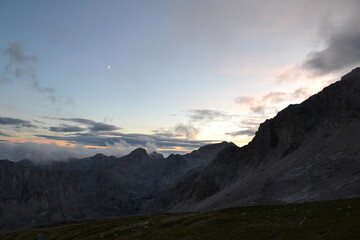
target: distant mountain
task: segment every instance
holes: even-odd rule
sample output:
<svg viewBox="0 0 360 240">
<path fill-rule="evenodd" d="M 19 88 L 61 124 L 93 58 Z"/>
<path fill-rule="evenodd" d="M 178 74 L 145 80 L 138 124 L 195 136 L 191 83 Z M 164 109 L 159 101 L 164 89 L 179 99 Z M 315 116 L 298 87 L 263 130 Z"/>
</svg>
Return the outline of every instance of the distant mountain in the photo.
<svg viewBox="0 0 360 240">
<path fill-rule="evenodd" d="M 216 158 L 219 151 L 234 145 L 231 143 L 223 142 L 223 143 L 208 145 L 186 155 L 171 155 L 165 159 L 161 154 L 155 152 L 148 155 L 144 149 L 138 148 L 126 156 L 119 158 L 98 154 L 90 158 L 78 159 L 73 159 L 66 162 L 54 162 L 38 166 L 28 159 L 16 163 L 5 160 L 0 160 L 0 229 L 8 229 L 25 226 L 36 226 L 40 224 L 48 224 L 54 222 L 91 218 L 126 215 L 139 213 L 143 205 L 163 191 L 173 186 L 183 177 L 196 169 L 200 169 Z"/>
<path fill-rule="evenodd" d="M 204 146 L 186 155 L 172 154 L 166 158 L 155 152 L 148 154 L 145 150 L 140 148 L 121 158 L 100 154 L 87 158 L 37 165 L 29 160 L 24 160 L 16 163 L 5 160 L 0 160 L 0 229 L 7 229 L 80 219 L 164 212 L 179 212 L 209 210 L 245 205 L 278 204 L 360 197 L 360 68 L 357 68 L 342 78 L 300 104 L 290 105 L 275 116 L 261 124 L 252 141 L 247 145 L 240 148 L 233 144 L 225 142 Z"/>
<path fill-rule="evenodd" d="M 261 124 L 253 140 L 247 145 L 241 148 L 234 146 L 224 149 L 218 154 L 217 158 L 200 171 L 195 172 L 179 182 L 173 187 L 165 191 L 144 208 L 146 212 L 177 212 L 207 210 L 246 205 L 294 203 L 299 202 L 359 197 L 360 191 L 360 67 L 342 77 L 341 81 L 332 84 L 300 104 L 290 105 L 275 116 Z"/>
</svg>

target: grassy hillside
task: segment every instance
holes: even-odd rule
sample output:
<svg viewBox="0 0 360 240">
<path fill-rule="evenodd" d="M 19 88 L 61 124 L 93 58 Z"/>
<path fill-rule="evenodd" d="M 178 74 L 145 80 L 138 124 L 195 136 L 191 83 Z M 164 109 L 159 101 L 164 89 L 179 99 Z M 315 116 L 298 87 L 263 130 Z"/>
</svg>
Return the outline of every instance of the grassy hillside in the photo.
<svg viewBox="0 0 360 240">
<path fill-rule="evenodd" d="M 22 231 L 11 232 L 0 236 L 1 240 L 27 240 L 74 239 L 78 240 L 107 239 L 162 239 L 166 240 L 177 239 L 204 239 L 208 240 L 231 239 L 244 239 L 248 240 L 273 239 L 360 239 L 360 199 L 343 200 L 276 206 L 264 206 L 232 208 L 223 210 L 183 215 L 163 215 L 143 217 L 126 217 L 114 219 L 106 219 L 90 221 L 68 225 Z"/>
</svg>

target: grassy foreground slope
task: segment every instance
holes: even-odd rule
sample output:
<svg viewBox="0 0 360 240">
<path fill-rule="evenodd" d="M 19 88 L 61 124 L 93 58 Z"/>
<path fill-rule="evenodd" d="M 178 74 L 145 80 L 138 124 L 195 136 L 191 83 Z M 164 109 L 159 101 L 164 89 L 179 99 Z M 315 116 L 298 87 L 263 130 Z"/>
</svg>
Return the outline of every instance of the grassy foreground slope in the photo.
<svg viewBox="0 0 360 240">
<path fill-rule="evenodd" d="M 91 239 L 162 239 L 166 240 L 177 239 L 244 239 L 248 240 L 253 239 L 341 239 L 360 239 L 360 199 L 348 199 L 344 200 L 329 201 L 275 206 L 240 207 L 202 213 L 179 215 L 164 215 L 141 217 L 125 217 L 121 218 L 96 220 L 73 224 L 53 227 L 11 232 L 0 236 L 1 240 L 25 240 L 38 239 L 46 240 L 55 239 L 59 240 L 64 239 L 68 240 L 73 239 L 80 240 Z"/>
</svg>

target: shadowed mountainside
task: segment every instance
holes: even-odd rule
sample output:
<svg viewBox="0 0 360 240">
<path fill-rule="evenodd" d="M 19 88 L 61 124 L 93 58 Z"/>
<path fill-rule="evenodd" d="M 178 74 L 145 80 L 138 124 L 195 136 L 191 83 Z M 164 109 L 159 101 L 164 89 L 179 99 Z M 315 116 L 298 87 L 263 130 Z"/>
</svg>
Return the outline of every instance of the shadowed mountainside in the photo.
<svg viewBox="0 0 360 240">
<path fill-rule="evenodd" d="M 90 158 L 70 160 L 66 162 L 53 162 L 41 165 L 36 165 L 27 159 L 16 163 L 5 160 L 0 160 L 0 229 L 6 229 L 24 226 L 33 226 L 55 222 L 82 219 L 126 215 L 138 213 L 143 205 L 162 191 L 172 186 L 187 174 L 196 169 L 200 169 L 214 159 L 220 150 L 233 145 L 232 143 L 223 142 L 223 143 L 208 145 L 186 155 L 171 155 L 165 159 L 161 154 L 155 153 L 147 154 L 145 150 L 140 148 L 135 150 L 128 155 L 120 158 L 98 154 Z"/>
<path fill-rule="evenodd" d="M 47 165 L 34 165 L 31 161 L 25 160 L 15 163 L 6 160 L 0 161 L 0 229 L 5 229 L 73 220 L 147 213 L 200 211 L 247 205 L 281 204 L 311 201 L 360 197 L 360 68 L 357 68 L 320 92 L 299 104 L 289 106 L 270 119 L 261 124 L 253 140 L 247 145 L 240 148 L 233 144 L 225 142 L 205 146 L 186 155 L 171 155 L 166 158 L 157 153 L 147 154 L 144 149 L 136 149 L 128 155 L 120 158 L 98 154 L 90 158 L 70 160 L 66 162 L 54 162 Z"/>
<path fill-rule="evenodd" d="M 360 67 L 346 75 L 339 81 L 330 85 L 300 104 L 291 105 L 281 111 L 273 118 L 261 124 L 253 140 L 247 145 L 241 148 L 233 146 L 221 151 L 215 160 L 210 163 L 202 170 L 192 174 L 172 188 L 164 192 L 144 208 L 149 212 L 174 212 L 206 210 L 245 205 L 294 203 L 307 201 L 324 200 L 356 197 L 360 196 Z"/>
</svg>

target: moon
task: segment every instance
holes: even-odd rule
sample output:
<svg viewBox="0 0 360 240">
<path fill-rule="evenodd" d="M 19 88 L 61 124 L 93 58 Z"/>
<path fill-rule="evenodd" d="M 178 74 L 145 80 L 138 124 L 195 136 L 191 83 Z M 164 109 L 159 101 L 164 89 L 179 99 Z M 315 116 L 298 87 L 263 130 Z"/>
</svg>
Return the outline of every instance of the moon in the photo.
<svg viewBox="0 0 360 240">
<path fill-rule="evenodd" d="M 107 69 L 110 70 L 111 66 L 109 65 L 108 64 Z"/>
</svg>

